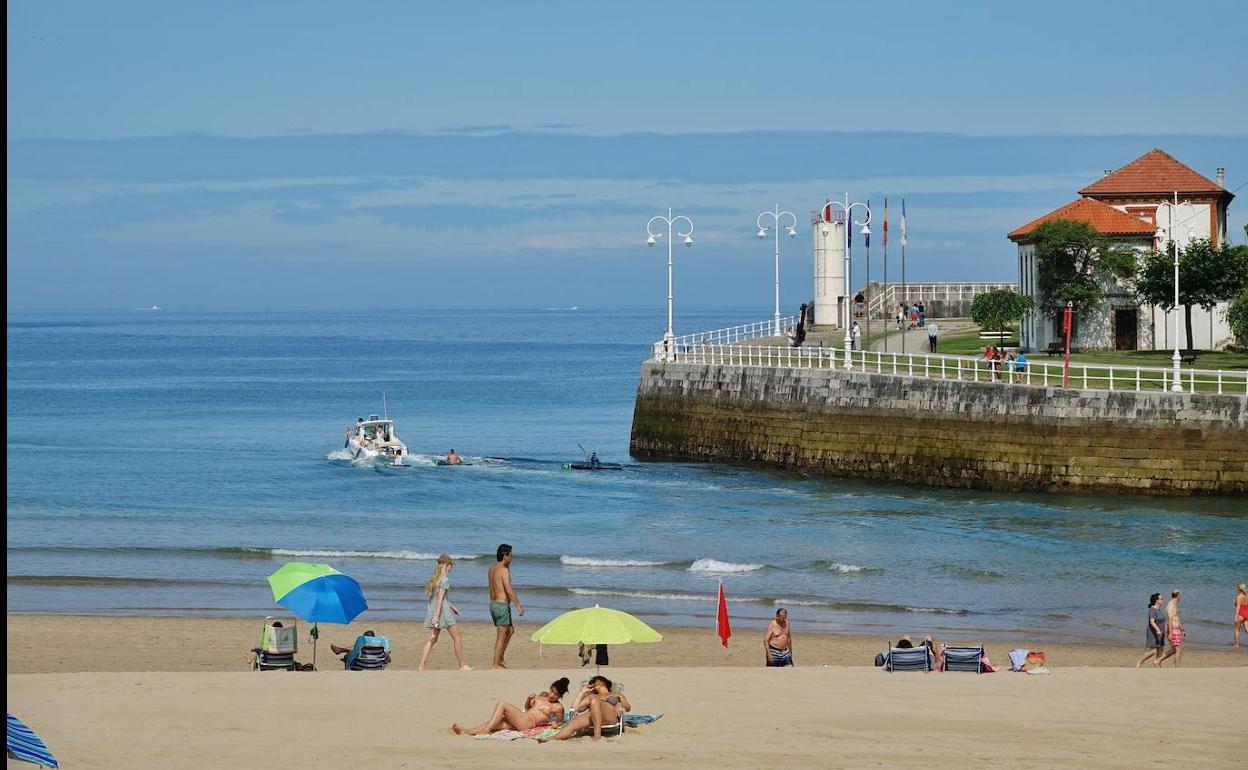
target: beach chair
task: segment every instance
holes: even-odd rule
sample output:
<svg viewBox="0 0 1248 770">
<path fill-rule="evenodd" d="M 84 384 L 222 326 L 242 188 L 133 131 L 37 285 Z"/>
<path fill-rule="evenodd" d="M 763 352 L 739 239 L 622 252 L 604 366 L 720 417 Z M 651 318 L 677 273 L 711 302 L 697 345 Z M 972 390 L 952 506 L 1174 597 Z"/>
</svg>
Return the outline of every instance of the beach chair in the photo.
<svg viewBox="0 0 1248 770">
<path fill-rule="evenodd" d="M 277 620 L 271 617 L 266 617 L 259 645 L 251 650 L 255 655 L 252 666 L 255 671 L 283 670 L 290 671 L 296 670 L 295 655 L 297 651 L 297 622 L 294 618 Z M 280 626 L 273 625 L 280 621 Z"/>
<path fill-rule="evenodd" d="M 931 672 L 934 668 L 931 652 L 925 644 L 911 648 L 902 648 L 890 647 L 885 662 L 884 669 L 889 672 L 900 671 L 918 671 Z"/>
<path fill-rule="evenodd" d="M 7 753 L 10 757 L 32 763 L 47 768 L 58 768 L 59 764 L 40 737 L 23 722 L 12 714 L 7 713 L 7 736 L 6 747 Z"/>
<path fill-rule="evenodd" d="M 985 654 L 984 646 L 981 644 L 977 646 L 951 646 L 942 644 L 942 671 L 957 671 L 979 673 L 984 673 L 984 665 L 983 661 Z"/>
<path fill-rule="evenodd" d="M 358 637 L 352 650 L 344 658 L 344 669 L 355 671 L 377 671 L 384 670 L 391 661 L 391 642 L 386 636 L 363 636 Z"/>
<path fill-rule="evenodd" d="M 603 725 L 601 729 L 602 736 L 621 736 L 624 734 L 625 722 L 625 717 L 628 712 L 621 713 L 617 722 Z M 616 693 L 622 692 L 623 687 L 621 683 L 617 681 L 613 682 L 611 692 Z M 570 710 L 565 713 L 565 722 L 569 721 L 575 716 L 575 712 Z M 581 731 L 581 734 L 592 734 L 592 726 Z M 581 683 L 582 688 L 590 680 L 586 680 Z"/>
</svg>

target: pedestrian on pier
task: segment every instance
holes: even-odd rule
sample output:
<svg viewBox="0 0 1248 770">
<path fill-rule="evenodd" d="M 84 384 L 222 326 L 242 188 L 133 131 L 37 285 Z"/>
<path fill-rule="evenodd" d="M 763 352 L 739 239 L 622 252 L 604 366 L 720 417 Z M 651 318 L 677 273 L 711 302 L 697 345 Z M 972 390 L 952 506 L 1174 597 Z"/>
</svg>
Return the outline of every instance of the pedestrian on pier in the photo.
<svg viewBox="0 0 1248 770">
<path fill-rule="evenodd" d="M 851 341 L 853 350 L 861 350 L 861 330 L 857 321 L 853 321 L 851 328 Z"/>
<path fill-rule="evenodd" d="M 934 322 L 927 327 L 929 346 L 929 351 L 936 354 L 937 350 L 938 326 L 937 323 Z"/>
</svg>

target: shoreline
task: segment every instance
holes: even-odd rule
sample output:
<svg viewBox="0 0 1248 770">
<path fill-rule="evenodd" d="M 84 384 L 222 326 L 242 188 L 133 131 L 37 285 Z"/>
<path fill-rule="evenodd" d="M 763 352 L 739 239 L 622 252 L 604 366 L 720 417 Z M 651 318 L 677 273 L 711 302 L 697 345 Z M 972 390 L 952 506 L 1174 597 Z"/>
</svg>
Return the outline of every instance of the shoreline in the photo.
<svg viewBox="0 0 1248 770">
<path fill-rule="evenodd" d="M 8 675 L 83 672 L 235 672 L 248 670 L 243 654 L 258 640 L 264 617 L 186 617 L 108 616 L 8 613 L 6 619 Z M 611 668 L 651 667 L 668 668 L 763 667 L 763 626 L 734 628 L 728 649 L 722 647 L 712 628 L 654 626 L 665 636 L 662 643 L 611 646 Z M 1049 668 L 1132 668 L 1145 652 L 1141 636 L 1140 645 L 1058 642 L 1037 637 L 1004 641 L 937 635 L 938 643 L 984 643 L 990 661 L 999 669 L 1009 669 L 1008 650 L 1019 647 L 1046 651 Z M 391 638 L 394 649 L 391 670 L 414 670 L 429 632 L 420 622 L 360 618 L 348 626 L 321 623 L 317 659 L 318 672 L 327 672 L 341 668 L 328 645 L 350 646 L 355 637 L 370 629 Z M 922 635 L 922 628 L 897 629 L 892 637 L 806 632 L 796 623 L 793 648 L 797 667 L 872 667 L 874 655 L 885 650 L 888 638 Z M 581 668 L 573 646 L 536 645 L 528 638 L 542 624 L 518 622 L 506 659 L 510 669 Z M 1184 647 L 1183 668 L 1248 667 L 1248 640 L 1240 653 L 1230 648 L 1228 626 L 1226 648 Z M 495 636 L 492 624 L 467 620 L 459 624 L 468 663 L 477 668 L 489 668 Z M 430 671 L 456 668 L 449 634 L 443 632 L 427 663 Z M 310 624 L 299 622 L 299 661 L 311 662 Z M 47 639 L 56 639 L 56 647 L 74 651 L 72 655 L 47 655 Z"/>
</svg>

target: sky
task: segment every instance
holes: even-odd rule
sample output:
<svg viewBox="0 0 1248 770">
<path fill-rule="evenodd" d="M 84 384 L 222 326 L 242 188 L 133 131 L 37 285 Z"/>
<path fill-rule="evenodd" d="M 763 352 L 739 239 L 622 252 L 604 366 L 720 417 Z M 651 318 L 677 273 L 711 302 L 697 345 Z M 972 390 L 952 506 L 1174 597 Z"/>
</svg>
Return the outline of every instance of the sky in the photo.
<svg viewBox="0 0 1248 770">
<path fill-rule="evenodd" d="M 1213 0 L 1170 23 L 1161 6 L 1122 2 L 1032 4 L 601 2 L 431 4 L 78 2 L 15 0 L 7 4 L 7 277 L 10 308 L 184 307 L 649 306 L 665 309 L 666 248 L 645 249 L 646 220 L 671 208 L 695 221 L 694 246 L 674 254 L 677 306 L 744 308 L 766 318 L 772 311 L 773 243 L 756 238 L 758 213 L 778 205 L 797 215 L 799 236 L 782 244 L 782 294 L 787 313 L 812 294 L 811 213 L 828 196 L 870 201 L 878 221 L 887 195 L 894 234 L 903 197 L 908 220 L 907 278 L 912 281 L 1016 279 L 1016 256 L 1005 232 L 1076 198 L 1079 187 L 1159 146 L 1208 177 L 1224 166 L 1231 190 L 1248 181 L 1248 59 L 1237 46 L 1236 31 L 1248 27 L 1248 4 Z M 1248 200 L 1231 204 L 1230 231 L 1242 242 Z M 884 278 L 878 234 L 871 252 L 871 278 Z M 900 276 L 896 235 L 888 253 L 890 281 Z M 866 254 L 855 250 L 855 274 L 864 276 Z"/>
</svg>

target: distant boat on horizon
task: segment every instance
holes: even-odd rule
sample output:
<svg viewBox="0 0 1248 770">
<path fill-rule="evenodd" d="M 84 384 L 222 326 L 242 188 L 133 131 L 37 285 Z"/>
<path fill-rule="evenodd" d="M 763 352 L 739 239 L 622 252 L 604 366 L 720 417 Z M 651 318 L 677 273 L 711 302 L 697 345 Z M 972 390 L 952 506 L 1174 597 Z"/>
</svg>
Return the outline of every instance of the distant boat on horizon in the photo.
<svg viewBox="0 0 1248 770">
<path fill-rule="evenodd" d="M 156 304 L 151 305 L 153 306 L 147 307 L 134 308 L 135 311 L 159 311 L 163 310 L 162 306 Z"/>
</svg>

